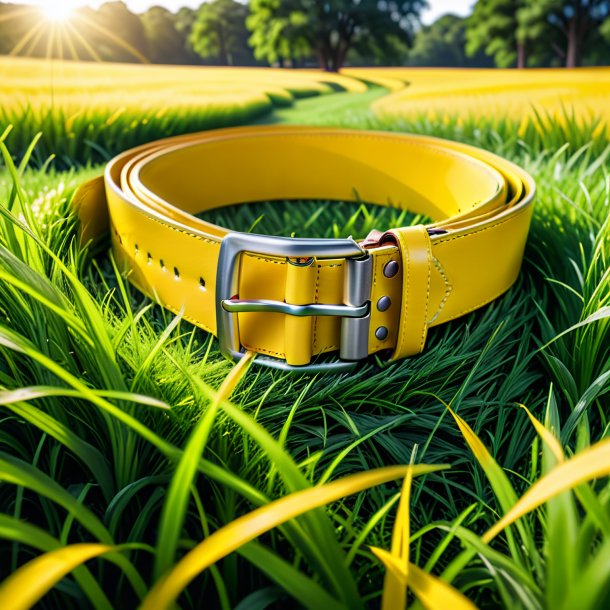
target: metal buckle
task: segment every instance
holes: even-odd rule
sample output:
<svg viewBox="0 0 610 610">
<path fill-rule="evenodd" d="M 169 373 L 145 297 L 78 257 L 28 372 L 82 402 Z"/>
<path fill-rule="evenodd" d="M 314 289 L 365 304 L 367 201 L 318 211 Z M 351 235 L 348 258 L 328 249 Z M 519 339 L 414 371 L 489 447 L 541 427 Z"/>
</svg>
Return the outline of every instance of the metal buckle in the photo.
<svg viewBox="0 0 610 610">
<path fill-rule="evenodd" d="M 268 367 L 292 372 L 345 372 L 353 369 L 359 360 L 368 357 L 368 336 L 370 320 L 370 297 L 372 277 L 372 258 L 353 239 L 312 239 L 275 237 L 234 232 L 223 238 L 220 250 L 217 273 L 216 299 L 217 332 L 221 352 L 230 359 L 238 360 L 244 355 L 240 341 L 238 325 L 234 315 L 239 312 L 274 312 L 298 316 L 341 316 L 341 343 L 338 361 L 314 363 L 302 366 L 291 366 L 282 360 L 265 356 L 257 356 L 255 362 Z M 245 252 L 271 256 L 291 258 L 347 259 L 343 304 L 320 304 L 294 305 L 279 301 L 261 300 L 246 301 L 232 298 L 238 291 L 238 257 Z"/>
</svg>

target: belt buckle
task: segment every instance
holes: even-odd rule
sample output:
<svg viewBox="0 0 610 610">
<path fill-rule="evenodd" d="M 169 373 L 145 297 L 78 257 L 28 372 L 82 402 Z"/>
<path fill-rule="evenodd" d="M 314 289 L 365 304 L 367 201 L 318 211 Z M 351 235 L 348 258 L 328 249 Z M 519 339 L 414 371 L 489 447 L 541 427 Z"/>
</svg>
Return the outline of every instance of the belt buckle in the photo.
<svg viewBox="0 0 610 610">
<path fill-rule="evenodd" d="M 368 336 L 370 321 L 370 297 L 372 278 L 372 257 L 351 238 L 341 239 L 287 238 L 234 232 L 226 235 L 221 244 L 217 271 L 216 304 L 217 332 L 221 353 L 230 359 L 237 361 L 244 356 L 239 336 L 239 329 L 234 314 L 241 312 L 274 312 L 297 316 L 341 316 L 341 343 L 338 361 L 316 363 L 300 366 L 292 366 L 280 359 L 259 355 L 255 360 L 257 364 L 280 370 L 296 372 L 345 372 L 354 369 L 357 363 L 368 356 Z M 232 298 L 238 291 L 238 261 L 242 252 L 295 259 L 302 258 L 331 259 L 344 257 L 347 263 L 344 285 L 344 303 L 335 305 L 329 304 L 294 305 L 279 301 L 265 300 L 252 300 L 248 301 Z"/>
</svg>

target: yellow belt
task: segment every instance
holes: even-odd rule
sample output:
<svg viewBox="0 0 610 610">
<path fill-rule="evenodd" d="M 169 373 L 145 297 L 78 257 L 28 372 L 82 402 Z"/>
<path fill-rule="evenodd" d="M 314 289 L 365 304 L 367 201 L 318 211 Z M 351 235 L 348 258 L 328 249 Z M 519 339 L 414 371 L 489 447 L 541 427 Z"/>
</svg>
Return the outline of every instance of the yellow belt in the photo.
<svg viewBox="0 0 610 610">
<path fill-rule="evenodd" d="M 247 349 L 262 355 L 256 360 L 281 369 L 318 370 L 323 368 L 348 369 L 358 361 L 384 349 L 396 360 L 422 351 L 428 328 L 455 319 L 495 299 L 512 285 L 519 272 L 530 222 L 535 185 L 531 177 L 516 165 L 475 147 L 429 137 L 340 129 L 266 126 L 216 130 L 147 144 L 121 154 L 107 165 L 105 176 L 82 186 L 75 197 L 85 240 L 110 227 L 115 258 L 136 287 L 168 309 L 218 337 L 223 354 L 238 360 Z M 273 237 L 235 232 L 194 217 L 194 213 L 244 202 L 294 199 L 357 200 L 403 208 L 434 219 L 434 224 L 406 227 L 372 235 L 360 244 L 352 239 L 306 239 Z M 311 361 L 316 355 L 338 351 L 339 358 L 329 362 Z"/>
</svg>

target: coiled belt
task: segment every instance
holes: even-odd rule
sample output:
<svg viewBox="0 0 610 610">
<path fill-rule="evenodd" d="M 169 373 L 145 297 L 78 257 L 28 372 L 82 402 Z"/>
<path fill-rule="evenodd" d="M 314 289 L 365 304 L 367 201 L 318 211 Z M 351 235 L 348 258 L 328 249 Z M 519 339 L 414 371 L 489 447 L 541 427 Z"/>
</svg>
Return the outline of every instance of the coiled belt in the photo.
<svg viewBox="0 0 610 610">
<path fill-rule="evenodd" d="M 125 152 L 109 162 L 104 177 L 83 185 L 75 195 L 84 240 L 110 228 L 115 258 L 136 287 L 168 309 L 218 337 L 223 354 L 238 360 L 247 349 L 262 355 L 255 360 L 276 368 L 304 370 L 347 369 L 374 352 L 386 351 L 394 360 L 423 351 L 428 328 L 457 318 L 497 298 L 513 284 L 519 272 L 530 222 L 535 185 L 531 177 L 516 165 L 478 148 L 435 138 L 389 133 L 318 128 L 265 126 L 215 130 L 151 143 Z M 407 209 L 435 220 L 433 224 L 393 229 L 385 233 L 374 232 L 366 240 L 282 238 L 235 232 L 194 217 L 196 213 L 236 203 L 288 199 L 358 200 Z M 317 355 L 338 351 L 338 359 L 321 362 Z"/>
</svg>

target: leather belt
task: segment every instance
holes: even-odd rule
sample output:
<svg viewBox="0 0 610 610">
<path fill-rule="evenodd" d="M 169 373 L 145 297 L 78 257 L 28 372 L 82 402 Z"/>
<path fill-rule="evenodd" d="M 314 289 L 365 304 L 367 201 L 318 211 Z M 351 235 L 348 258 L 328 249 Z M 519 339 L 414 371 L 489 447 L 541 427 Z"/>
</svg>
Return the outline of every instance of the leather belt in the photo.
<svg viewBox="0 0 610 610">
<path fill-rule="evenodd" d="M 519 167 L 482 149 L 435 138 L 391 133 L 318 128 L 265 126 L 214 130 L 147 144 L 118 155 L 107 165 L 105 176 L 83 185 L 75 195 L 83 238 L 87 240 L 110 228 L 114 255 L 132 284 L 166 308 L 218 337 L 223 354 L 238 360 L 247 349 L 262 355 L 255 361 L 277 368 L 311 371 L 348 369 L 370 354 L 386 350 L 394 360 L 422 352 L 428 328 L 462 316 L 497 298 L 513 284 L 519 272 L 530 222 L 535 185 L 530 176 Z M 358 200 L 407 209 L 435 220 L 432 224 L 407 227 L 373 234 L 360 244 L 352 239 L 310 239 L 273 237 L 235 232 L 194 217 L 195 213 L 244 202 L 305 199 Z M 315 356 L 338 351 L 338 360 L 321 362 Z"/>
</svg>

